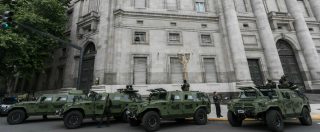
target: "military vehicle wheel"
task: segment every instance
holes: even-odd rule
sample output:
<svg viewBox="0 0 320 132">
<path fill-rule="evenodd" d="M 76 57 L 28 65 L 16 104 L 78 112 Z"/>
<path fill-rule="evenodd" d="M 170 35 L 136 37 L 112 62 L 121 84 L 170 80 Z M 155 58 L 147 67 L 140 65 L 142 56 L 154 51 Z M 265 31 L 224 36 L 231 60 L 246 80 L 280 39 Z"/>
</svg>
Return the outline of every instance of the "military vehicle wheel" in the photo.
<svg viewBox="0 0 320 132">
<path fill-rule="evenodd" d="M 72 112 L 68 112 L 64 117 L 64 124 L 66 127 L 66 128 L 70 129 L 74 129 L 80 127 L 83 121 L 83 116 L 81 112 L 79 111 L 70 111 Z"/>
<path fill-rule="evenodd" d="M 197 122 L 195 123 L 199 125 L 203 125 L 207 124 L 207 119 L 208 121 L 207 117 L 207 113 L 205 109 L 200 108 L 200 109 L 197 110 L 194 115 L 194 121 Z"/>
<path fill-rule="evenodd" d="M 136 119 L 130 118 L 129 117 L 129 122 L 130 126 L 134 126 L 132 127 L 136 126 L 139 126 L 141 123 L 141 121 Z"/>
<path fill-rule="evenodd" d="M 282 117 L 280 113 L 276 110 L 271 110 L 267 112 L 266 117 L 266 121 L 268 128 L 274 132 L 282 132 L 284 128 L 284 125 Z"/>
<path fill-rule="evenodd" d="M 158 113 L 154 111 L 150 111 L 146 113 L 145 113 L 142 119 L 142 125 L 147 132 L 152 132 L 158 130 L 160 126 L 160 117 Z"/>
<path fill-rule="evenodd" d="M 23 110 L 19 109 L 17 109 L 12 111 L 8 114 L 7 119 L 8 124 L 13 125 L 22 123 L 26 118 L 26 114 Z"/>
<path fill-rule="evenodd" d="M 301 113 L 301 117 L 299 119 L 301 124 L 303 125 L 307 125 L 308 126 L 312 125 L 312 119 L 310 115 L 310 111 L 306 108 L 303 108 Z"/>
<path fill-rule="evenodd" d="M 228 118 L 229 124 L 233 127 L 241 127 L 242 126 L 242 122 L 243 120 L 236 116 L 233 112 L 229 111 L 228 112 L 227 116 Z"/>
</svg>

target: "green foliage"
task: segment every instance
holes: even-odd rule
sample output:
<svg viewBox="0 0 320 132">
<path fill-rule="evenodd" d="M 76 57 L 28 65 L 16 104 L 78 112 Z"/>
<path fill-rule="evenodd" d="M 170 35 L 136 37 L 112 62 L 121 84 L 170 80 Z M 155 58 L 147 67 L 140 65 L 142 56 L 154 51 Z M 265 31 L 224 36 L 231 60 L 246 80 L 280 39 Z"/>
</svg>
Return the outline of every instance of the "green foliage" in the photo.
<svg viewBox="0 0 320 132">
<path fill-rule="evenodd" d="M 53 51 L 61 45 L 53 40 L 42 36 L 25 29 L 21 27 L 16 26 L 7 30 L 0 30 L 0 77 L 12 77 L 18 73 L 22 76 L 28 77 L 30 75 L 35 72 L 40 72 L 43 70 L 46 60 L 51 60 Z M 69 0 L 18 0 L 14 6 L 11 4 L 0 4 L 0 13 L 1 13 L 7 10 L 14 11 L 15 14 L 13 18 L 16 22 L 30 26 L 42 31 L 47 32 L 63 39 L 63 34 L 65 30 L 66 16 L 66 12 L 67 4 Z"/>
</svg>

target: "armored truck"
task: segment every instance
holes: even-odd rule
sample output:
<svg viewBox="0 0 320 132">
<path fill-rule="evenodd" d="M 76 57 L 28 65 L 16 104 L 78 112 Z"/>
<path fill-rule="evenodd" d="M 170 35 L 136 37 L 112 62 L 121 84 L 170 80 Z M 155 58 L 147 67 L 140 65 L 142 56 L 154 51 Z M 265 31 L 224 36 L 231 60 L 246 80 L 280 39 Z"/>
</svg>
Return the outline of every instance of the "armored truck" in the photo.
<svg viewBox="0 0 320 132">
<path fill-rule="evenodd" d="M 55 115 L 56 109 L 60 109 L 64 104 L 71 103 L 75 101 L 75 99 L 80 99 L 84 97 L 85 96 L 82 92 L 82 91 L 77 90 L 73 90 L 68 93 L 62 94 L 45 94 L 41 96 L 35 101 L 29 101 L 17 103 L 11 106 L 8 111 L 7 121 L 9 125 L 19 124 L 23 122 L 25 120 L 30 116 L 37 116 L 42 115 L 44 119 L 47 119 L 47 115 Z"/>
<path fill-rule="evenodd" d="M 65 106 L 56 112 L 59 116 L 63 117 L 65 127 L 69 129 L 73 129 L 78 128 L 82 125 L 84 117 L 85 118 L 90 118 L 95 119 L 98 117 L 102 118 L 106 116 L 110 117 L 127 122 L 128 120 L 126 113 L 127 107 L 130 103 L 136 102 L 140 102 L 142 100 L 140 94 L 138 94 L 136 90 L 121 89 L 117 91 L 119 92 L 111 93 L 92 93 L 95 95 L 89 95 L 89 98 L 86 100 L 65 105 Z M 109 110 L 105 113 L 106 111 L 104 110 Z"/>
<path fill-rule="evenodd" d="M 239 88 L 241 91 L 239 97 L 236 99 L 231 100 L 228 104 L 228 120 L 230 125 L 234 127 L 240 127 L 244 119 L 248 118 L 252 118 L 264 121 L 270 130 L 275 132 L 279 132 L 283 131 L 284 127 L 283 120 L 293 118 L 298 118 L 302 125 L 312 125 L 312 119 L 310 115 L 310 111 L 311 111 L 308 98 L 301 92 L 295 88 L 287 88 L 279 89 L 278 86 L 272 88 L 264 86 L 258 87 L 245 87 Z"/>
<path fill-rule="evenodd" d="M 138 103 L 129 104 L 129 108 L 127 112 L 129 118 L 129 122 L 131 126 L 139 126 L 141 123 L 145 130 L 149 132 L 158 130 L 160 127 L 160 119 L 174 119 L 177 121 L 183 121 L 187 118 L 193 118 L 196 124 L 203 125 L 207 123 L 207 116 L 211 111 L 211 104 L 207 94 L 202 92 L 194 91 L 167 91 L 161 88 L 149 90 L 151 92 L 149 96 L 148 100 Z"/>
</svg>

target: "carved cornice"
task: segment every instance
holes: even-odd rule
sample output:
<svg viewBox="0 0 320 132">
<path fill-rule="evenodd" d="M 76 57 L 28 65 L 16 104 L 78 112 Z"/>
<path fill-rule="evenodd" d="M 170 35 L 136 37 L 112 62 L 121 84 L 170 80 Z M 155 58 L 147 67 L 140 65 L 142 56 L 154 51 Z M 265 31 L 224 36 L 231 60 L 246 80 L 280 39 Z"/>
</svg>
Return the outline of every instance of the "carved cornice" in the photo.
<svg viewBox="0 0 320 132">
<path fill-rule="evenodd" d="M 78 29 L 77 34 L 78 38 L 82 39 L 81 38 L 85 35 L 86 37 L 86 35 L 90 35 L 94 34 L 97 30 L 98 25 L 100 17 L 98 13 L 94 11 L 91 11 L 91 12 L 81 17 L 78 23 L 77 22 Z"/>
<path fill-rule="evenodd" d="M 294 19 L 289 13 L 283 12 L 277 12 L 271 11 L 273 12 L 268 13 L 268 17 L 271 29 L 273 30 L 277 30 L 278 26 L 278 24 L 286 24 L 288 28 L 289 31 L 293 31 L 294 30 L 294 26 L 293 25 Z"/>
<path fill-rule="evenodd" d="M 189 19 L 195 20 L 212 21 L 218 21 L 219 19 L 219 17 L 217 16 L 211 16 L 208 14 L 204 14 L 190 15 L 179 13 L 172 13 L 158 12 L 154 12 L 136 11 L 127 11 L 120 9 L 116 10 L 114 12 L 115 17 L 116 16 L 128 16 L 143 17 L 152 18 L 175 19 L 186 19 L 191 20 Z"/>
<path fill-rule="evenodd" d="M 99 15 L 97 12 L 93 11 L 81 17 L 78 23 L 76 24 L 81 27 L 82 26 L 87 24 L 88 23 L 92 22 L 93 21 L 97 21 L 95 22 L 99 21 L 100 16 Z"/>
</svg>

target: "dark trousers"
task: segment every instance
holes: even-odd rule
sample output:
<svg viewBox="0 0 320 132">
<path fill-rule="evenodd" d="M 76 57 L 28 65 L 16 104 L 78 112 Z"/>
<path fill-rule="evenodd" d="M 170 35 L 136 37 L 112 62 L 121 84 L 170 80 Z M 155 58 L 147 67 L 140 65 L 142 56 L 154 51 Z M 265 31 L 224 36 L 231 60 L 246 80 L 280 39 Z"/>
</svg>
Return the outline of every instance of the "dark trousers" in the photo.
<svg viewBox="0 0 320 132">
<path fill-rule="evenodd" d="M 216 111 L 216 113 L 217 117 L 221 116 L 221 112 L 220 103 L 215 103 Z"/>
</svg>

